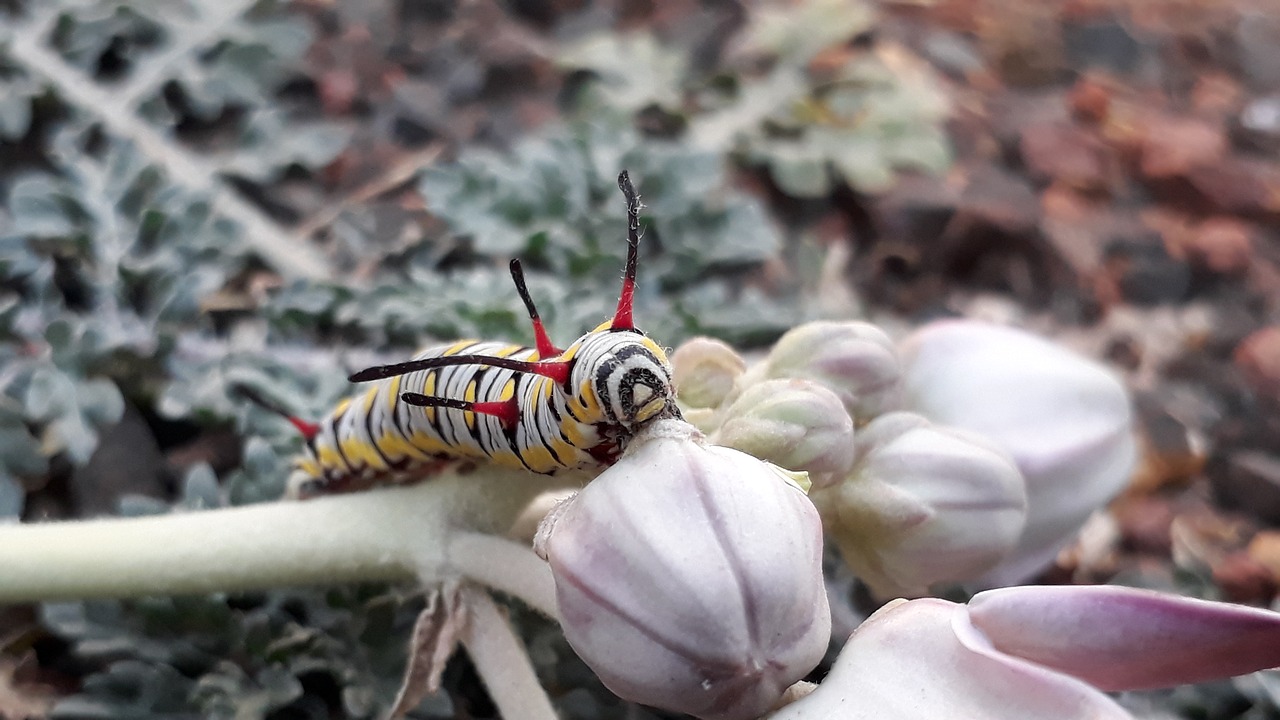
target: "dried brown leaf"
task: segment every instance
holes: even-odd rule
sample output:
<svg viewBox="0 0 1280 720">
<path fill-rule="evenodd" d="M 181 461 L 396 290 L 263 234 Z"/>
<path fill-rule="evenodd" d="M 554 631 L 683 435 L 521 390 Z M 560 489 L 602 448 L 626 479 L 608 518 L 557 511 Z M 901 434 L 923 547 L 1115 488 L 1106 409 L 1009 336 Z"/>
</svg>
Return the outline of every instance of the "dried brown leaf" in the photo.
<svg viewBox="0 0 1280 720">
<path fill-rule="evenodd" d="M 442 673 L 470 619 L 456 583 L 450 583 L 431 592 L 427 605 L 417 618 L 410 643 L 410 652 L 404 680 L 392 708 L 387 717 L 392 720 L 403 717 L 424 699 L 440 690 Z"/>
</svg>

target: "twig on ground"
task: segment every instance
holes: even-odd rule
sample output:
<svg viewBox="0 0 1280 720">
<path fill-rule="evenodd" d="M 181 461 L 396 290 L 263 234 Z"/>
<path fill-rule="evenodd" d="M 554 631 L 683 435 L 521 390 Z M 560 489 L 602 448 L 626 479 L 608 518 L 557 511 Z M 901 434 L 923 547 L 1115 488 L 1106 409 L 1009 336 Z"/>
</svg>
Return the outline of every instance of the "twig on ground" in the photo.
<svg viewBox="0 0 1280 720">
<path fill-rule="evenodd" d="M 382 174 L 361 186 L 339 201 L 322 208 L 311 217 L 298 225 L 292 232 L 298 242 L 308 241 L 313 234 L 331 224 L 344 212 L 354 206 L 368 201 L 407 181 L 424 168 L 434 163 L 444 151 L 443 144 L 434 144 L 419 151 L 407 155 L 394 163 Z"/>
</svg>

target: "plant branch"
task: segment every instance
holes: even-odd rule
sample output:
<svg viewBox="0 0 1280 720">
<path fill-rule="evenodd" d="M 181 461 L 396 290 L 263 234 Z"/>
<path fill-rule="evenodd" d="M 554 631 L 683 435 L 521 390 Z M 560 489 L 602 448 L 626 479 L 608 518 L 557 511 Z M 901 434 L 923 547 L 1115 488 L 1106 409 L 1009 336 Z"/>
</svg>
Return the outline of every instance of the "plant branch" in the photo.
<svg viewBox="0 0 1280 720">
<path fill-rule="evenodd" d="M 275 502 L 241 507 L 136 518 L 0 526 L 0 603 L 88 597 L 113 597 L 229 591 L 279 586 L 419 578 L 422 582 L 475 575 L 482 583 L 494 581 L 483 554 L 465 550 L 457 559 L 449 556 L 452 535 L 460 531 L 504 532 L 530 499 L 549 488 L 563 486 L 568 480 L 487 466 L 467 473 L 448 471 L 420 484 L 296 502 Z M 529 590 L 509 579 L 500 587 L 540 608 L 545 602 L 546 584 L 534 575 Z"/>
</svg>

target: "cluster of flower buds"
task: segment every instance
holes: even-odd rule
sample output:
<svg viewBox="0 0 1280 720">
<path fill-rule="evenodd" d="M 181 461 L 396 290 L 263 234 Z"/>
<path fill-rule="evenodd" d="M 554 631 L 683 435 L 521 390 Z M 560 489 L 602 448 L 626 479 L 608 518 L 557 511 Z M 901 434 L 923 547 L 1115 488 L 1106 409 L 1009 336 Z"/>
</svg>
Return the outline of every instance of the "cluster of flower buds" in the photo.
<svg viewBox="0 0 1280 720">
<path fill-rule="evenodd" d="M 1039 571 L 1087 518 L 1125 484 L 1135 453 L 1128 400 L 1122 385 L 1098 364 L 1021 331 L 968 322 L 944 322 L 925 327 L 896 348 L 881 331 L 861 323 L 813 323 L 788 333 L 765 359 L 751 367 L 721 342 L 694 340 L 672 355 L 683 412 L 718 443 L 681 421 L 659 421 L 640 434 L 618 463 L 548 515 L 534 544 L 551 567 L 561 621 L 570 644 L 612 691 L 634 701 L 710 719 L 743 720 L 772 711 L 771 720 L 822 718 L 1132 718 L 1102 691 L 1168 686 L 1262 669 L 1280 663 L 1280 614 L 1117 587 L 1006 588 L 978 594 L 967 606 L 931 598 L 892 601 L 858 628 L 817 690 L 778 709 L 825 652 L 831 624 L 820 564 L 824 529 L 860 578 L 880 596 L 923 596 L 936 584 L 1014 582 Z"/>
<path fill-rule="evenodd" d="M 764 359 L 750 367 L 723 343 L 697 339 L 676 350 L 672 358 L 680 401 L 687 416 L 717 443 L 740 449 L 789 469 L 809 473 L 823 521 L 853 570 L 881 596 L 918 595 L 937 584 L 957 582 L 988 586 L 1024 580 L 1048 565 L 1093 511 L 1119 492 L 1128 480 L 1135 453 L 1128 397 L 1121 383 L 1103 366 L 1026 332 L 970 321 L 943 321 L 926 326 L 896 346 L 882 330 L 862 322 L 813 322 L 787 332 Z"/>
</svg>

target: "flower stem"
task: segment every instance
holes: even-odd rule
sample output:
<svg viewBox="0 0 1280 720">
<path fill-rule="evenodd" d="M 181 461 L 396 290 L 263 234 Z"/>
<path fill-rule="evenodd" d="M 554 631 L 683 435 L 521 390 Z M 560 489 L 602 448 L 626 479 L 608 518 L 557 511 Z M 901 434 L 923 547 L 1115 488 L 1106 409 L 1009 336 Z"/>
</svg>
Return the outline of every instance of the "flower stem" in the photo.
<svg viewBox="0 0 1280 720">
<path fill-rule="evenodd" d="M 467 576 L 474 581 L 491 589 L 518 596 L 528 605 L 551 618 L 557 618 L 554 581 L 549 566 L 527 546 L 495 535 L 473 532 L 457 532 L 451 536 L 448 555 L 455 566 L 468 568 Z"/>
<path fill-rule="evenodd" d="M 504 614 L 488 594 L 466 586 L 462 590 L 471 617 L 462 641 L 501 716 L 505 718 L 523 718 L 527 720 L 556 720 L 557 716 L 545 691 L 540 684 L 529 657 Z"/>
<path fill-rule="evenodd" d="M 180 594 L 359 581 L 430 580 L 477 574 L 487 579 L 483 553 L 463 552 L 456 560 L 448 555 L 456 531 L 504 532 L 523 507 L 538 493 L 572 481 L 488 466 L 465 474 L 449 471 L 417 485 L 295 502 L 274 502 L 242 507 L 135 518 L 0 526 L 0 603 L 74 598 Z M 532 595 L 538 608 L 546 590 L 537 581 L 527 594 L 504 586 L 505 591 Z"/>
</svg>

